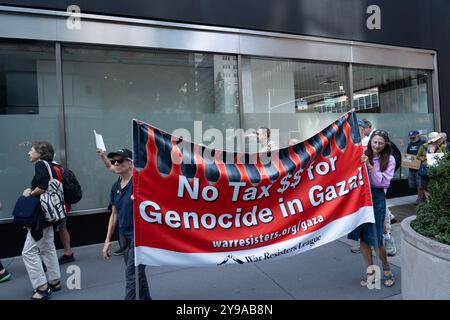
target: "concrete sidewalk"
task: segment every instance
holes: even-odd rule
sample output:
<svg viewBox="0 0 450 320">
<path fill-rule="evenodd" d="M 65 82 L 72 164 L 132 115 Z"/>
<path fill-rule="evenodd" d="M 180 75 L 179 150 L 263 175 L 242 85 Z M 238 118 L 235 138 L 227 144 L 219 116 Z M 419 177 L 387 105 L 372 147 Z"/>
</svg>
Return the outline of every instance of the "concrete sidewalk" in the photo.
<svg viewBox="0 0 450 320">
<path fill-rule="evenodd" d="M 225 265 L 221 267 L 184 268 L 148 267 L 147 272 L 152 297 L 156 299 L 177 300 L 202 300 L 221 299 L 225 300 L 246 299 L 267 299 L 271 300 L 310 299 L 398 299 L 400 292 L 400 269 L 393 263 L 392 267 L 396 282 L 393 287 L 387 288 L 382 285 L 381 290 L 370 290 L 360 286 L 359 281 L 364 272 L 364 265 L 361 255 L 350 253 L 350 245 L 339 240 L 296 256 L 252 265 Z M 102 245 L 74 248 L 76 259 L 75 263 L 63 265 L 61 269 L 62 275 L 63 290 L 52 295 L 51 300 L 96 300 L 123 299 L 125 284 L 123 257 L 114 257 L 109 261 L 104 260 L 101 255 Z M 12 281 L 0 284 L 0 300 L 13 299 L 29 299 L 32 289 L 21 256 L 11 259 L 5 259 L 4 264 L 13 275 Z M 70 265 L 78 265 L 81 270 L 81 290 L 68 290 L 65 284 L 69 276 L 66 272 Z"/>
<path fill-rule="evenodd" d="M 226 265 L 219 267 L 185 268 L 147 267 L 147 275 L 153 299 L 174 300 L 264 300 L 347 299 L 362 300 L 401 299 L 401 282 L 400 261 L 401 253 L 400 224 L 393 224 L 393 230 L 398 252 L 396 256 L 389 258 L 395 278 L 395 285 L 388 289 L 382 284 L 380 289 L 370 290 L 360 286 L 359 282 L 365 271 L 362 255 L 349 252 L 354 242 L 345 237 L 333 242 L 293 257 L 283 258 L 269 262 L 246 265 Z M 108 261 L 102 258 L 102 244 L 74 248 L 76 263 L 63 265 L 61 269 L 62 275 L 63 290 L 52 295 L 51 300 L 122 300 L 124 296 L 125 280 L 123 257 L 113 257 Z M 10 259 L 3 259 L 3 264 L 13 276 L 11 281 L 0 284 L 0 300 L 11 299 L 28 299 L 33 292 L 21 256 Z M 81 290 L 67 290 L 66 281 L 70 274 L 65 273 L 70 265 L 75 265 L 81 268 Z M 382 265 L 375 257 L 374 263 Z"/>
</svg>

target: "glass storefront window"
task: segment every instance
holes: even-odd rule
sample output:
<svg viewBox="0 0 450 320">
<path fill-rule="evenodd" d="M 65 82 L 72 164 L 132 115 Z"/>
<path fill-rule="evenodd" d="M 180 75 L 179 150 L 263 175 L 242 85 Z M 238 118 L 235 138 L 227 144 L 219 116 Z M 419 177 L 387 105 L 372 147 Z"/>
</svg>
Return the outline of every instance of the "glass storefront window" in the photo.
<svg viewBox="0 0 450 320">
<path fill-rule="evenodd" d="M 106 169 L 96 152 L 93 130 L 103 135 L 108 152 L 123 147 L 131 148 L 132 138 L 131 122 L 133 118 L 140 119 L 168 132 L 178 129 L 187 129 L 195 142 L 209 144 L 195 136 L 194 122 L 201 121 L 200 134 L 212 128 L 219 129 L 225 138 L 223 149 L 240 150 L 239 142 L 227 135 L 226 129 L 255 129 L 261 126 L 270 127 L 279 147 L 286 147 L 291 139 L 306 140 L 351 108 L 347 64 L 254 57 L 242 57 L 242 69 L 238 70 L 237 56 L 205 53 L 75 45 L 62 45 L 63 84 L 65 109 L 67 166 L 75 172 L 83 188 L 84 198 L 73 210 L 89 210 L 107 207 L 110 187 L 117 177 Z M 54 44 L 18 43 L 2 42 L 0 46 L 0 180 L 0 219 L 9 218 L 16 200 L 29 185 L 34 170 L 26 155 L 33 140 L 47 140 L 55 146 L 55 161 L 61 160 L 59 115 Z M 425 135 L 435 129 L 433 111 L 431 71 L 362 65 L 353 65 L 353 104 L 360 118 L 368 118 L 375 128 L 387 130 L 395 143 L 403 153 L 408 143 L 408 131 L 415 129 Z M 239 104 L 239 70 L 242 77 L 242 111 Z M 403 169 L 396 172 L 396 178 L 407 178 L 408 171 Z"/>
<path fill-rule="evenodd" d="M 60 162 L 60 147 L 58 117 L 59 113 L 57 95 L 55 54 L 54 45 L 11 43 L 0 43 L 0 50 L 0 185 L 0 219 L 10 218 L 17 198 L 21 195 L 24 189 L 31 186 L 31 180 L 34 174 L 34 168 L 27 155 L 33 141 L 48 141 L 55 147 L 55 160 Z"/>
<path fill-rule="evenodd" d="M 244 128 L 256 128 L 260 126 L 266 126 L 274 131 L 279 130 L 279 146 L 284 147 L 288 145 L 289 139 L 303 140 L 307 139 L 336 119 L 339 115 L 349 110 L 347 71 L 346 65 L 342 64 L 325 63 L 248 57 L 243 57 L 242 62 Z"/>
<path fill-rule="evenodd" d="M 67 141 L 67 156 L 68 166 L 75 169 L 84 190 L 84 196 L 81 202 L 74 207 L 75 210 L 107 207 L 109 200 L 109 190 L 117 175 L 108 172 L 96 153 L 93 129 L 102 134 L 108 151 L 124 147 L 132 149 L 132 118 L 142 120 L 168 132 L 181 128 L 187 129 L 194 138 L 194 121 L 201 121 L 203 133 L 210 128 L 217 128 L 225 133 L 225 129 L 236 129 L 240 127 L 239 110 L 237 56 L 154 50 L 123 49 L 99 47 L 76 47 L 68 46 L 63 48 L 63 72 Z"/>
<path fill-rule="evenodd" d="M 422 134 L 422 138 L 426 141 L 426 134 L 434 130 L 434 123 L 432 94 L 431 71 L 425 70 L 394 68 L 360 65 L 353 65 L 354 106 L 358 113 L 358 118 L 367 118 L 372 124 L 374 128 L 382 129 L 388 131 L 391 139 L 397 146 L 401 152 L 405 152 L 409 142 L 408 135 L 409 130 L 417 130 Z M 396 172 L 395 178 L 407 179 L 408 169 L 402 168 Z"/>
</svg>

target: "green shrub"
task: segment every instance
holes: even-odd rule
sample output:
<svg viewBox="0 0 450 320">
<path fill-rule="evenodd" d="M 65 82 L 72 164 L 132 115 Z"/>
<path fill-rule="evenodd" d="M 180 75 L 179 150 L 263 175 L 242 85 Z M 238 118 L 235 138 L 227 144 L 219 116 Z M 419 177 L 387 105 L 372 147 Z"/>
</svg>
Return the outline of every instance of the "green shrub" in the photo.
<svg viewBox="0 0 450 320">
<path fill-rule="evenodd" d="M 419 204 L 416 210 L 417 218 L 411 224 L 414 230 L 423 235 L 445 244 L 450 245 L 450 153 L 447 152 L 445 156 L 440 160 L 436 166 L 428 169 L 428 173 L 430 180 L 428 187 L 430 195 L 429 201 Z"/>
</svg>

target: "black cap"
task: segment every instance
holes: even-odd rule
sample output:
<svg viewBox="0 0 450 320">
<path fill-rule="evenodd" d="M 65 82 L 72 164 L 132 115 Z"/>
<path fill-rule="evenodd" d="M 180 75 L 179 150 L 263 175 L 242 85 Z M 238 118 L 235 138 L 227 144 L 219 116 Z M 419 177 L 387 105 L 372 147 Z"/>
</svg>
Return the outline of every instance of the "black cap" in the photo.
<svg viewBox="0 0 450 320">
<path fill-rule="evenodd" d="M 132 160 L 132 151 L 128 149 L 120 149 L 114 152 L 110 152 L 107 156 L 109 158 L 111 158 L 115 156 L 119 156 L 126 159 Z"/>
</svg>

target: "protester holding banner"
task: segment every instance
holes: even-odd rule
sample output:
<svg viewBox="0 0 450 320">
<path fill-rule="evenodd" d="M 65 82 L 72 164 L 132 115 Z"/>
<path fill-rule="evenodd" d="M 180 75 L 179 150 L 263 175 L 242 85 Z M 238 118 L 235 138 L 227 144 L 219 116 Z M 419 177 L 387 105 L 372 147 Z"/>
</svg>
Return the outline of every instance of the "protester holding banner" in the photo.
<svg viewBox="0 0 450 320">
<path fill-rule="evenodd" d="M 124 253 L 124 257 L 126 277 L 126 287 L 125 300 L 136 300 L 136 279 L 134 243 L 133 206 L 133 171 L 132 152 L 127 149 L 122 149 L 115 152 L 108 153 L 108 156 L 115 172 L 119 177 L 117 181 L 112 186 L 110 198 L 110 203 L 112 210 L 108 226 L 107 235 L 103 250 L 103 255 L 106 259 L 110 258 L 111 241 L 112 235 L 118 221 L 119 231 L 125 238 Z M 138 265 L 138 274 L 139 298 L 143 300 L 151 300 L 145 270 L 145 265 Z"/>
<path fill-rule="evenodd" d="M 386 251 L 389 256 L 394 256 L 397 252 L 394 239 L 391 233 L 392 228 L 391 225 L 391 221 L 394 217 L 386 203 L 386 212 L 385 219 L 384 238 Z M 361 138 L 361 144 L 366 151 L 368 143 L 372 135 L 377 129 L 372 127 L 372 123 L 368 119 L 364 118 L 362 119 L 358 119 L 357 123 Z M 351 252 L 356 253 L 360 252 L 360 247 L 359 242 L 350 248 Z M 385 189 L 385 193 L 388 191 Z M 391 152 L 394 150 L 392 148 Z"/>
<path fill-rule="evenodd" d="M 382 261 L 384 276 L 384 283 L 387 287 L 391 287 L 394 283 L 394 278 L 387 260 L 387 254 L 383 244 L 384 223 L 386 212 L 386 195 L 384 190 L 390 186 L 390 182 L 394 174 L 395 166 L 395 160 L 391 153 L 390 141 L 387 132 L 380 130 L 376 130 L 372 134 L 367 147 L 366 154 L 362 156 L 362 161 L 366 163 L 369 174 L 375 220 L 375 225 L 368 223 L 361 225 L 347 236 L 353 240 L 360 240 L 361 253 L 367 266 L 367 275 L 361 282 L 362 287 L 375 283 L 375 270 L 371 269 L 373 265 L 372 247 L 376 248 L 378 255 Z"/>
<path fill-rule="evenodd" d="M 42 212 L 35 228 L 28 228 L 26 239 L 22 253 L 23 260 L 32 284 L 34 291 L 31 299 L 36 300 L 43 300 L 48 298 L 53 291 L 57 291 L 61 289 L 60 278 L 60 271 L 58 259 L 54 241 L 54 231 L 52 223 L 46 222 Z M 48 187 L 50 176 L 46 165 L 42 160 L 52 163 L 54 155 L 54 150 L 52 145 L 47 142 L 33 142 L 30 150 L 28 154 L 30 161 L 35 165 L 35 174 L 31 183 L 31 188 L 24 189 L 23 196 L 28 197 L 40 197 Z M 49 166 L 53 176 L 56 177 L 56 173 L 53 166 Z M 45 263 L 47 270 L 47 276 L 45 272 L 42 261 Z"/>
</svg>

